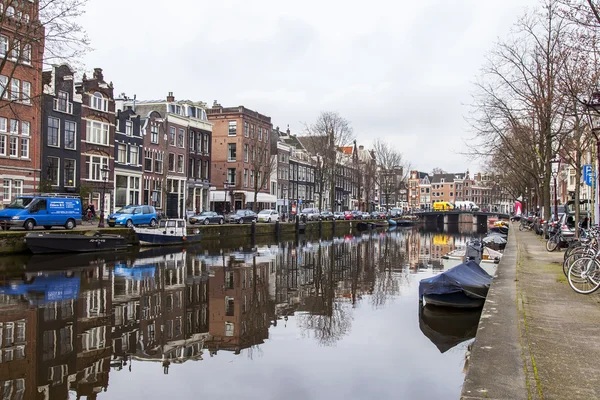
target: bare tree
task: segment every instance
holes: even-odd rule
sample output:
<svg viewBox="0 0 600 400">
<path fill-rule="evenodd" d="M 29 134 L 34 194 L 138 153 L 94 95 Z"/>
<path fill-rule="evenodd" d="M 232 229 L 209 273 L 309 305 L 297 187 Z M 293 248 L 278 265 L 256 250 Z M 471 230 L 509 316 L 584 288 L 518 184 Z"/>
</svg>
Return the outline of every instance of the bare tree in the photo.
<svg viewBox="0 0 600 400">
<path fill-rule="evenodd" d="M 335 203 L 336 171 L 341 159 L 342 153 L 339 151 L 341 147 L 348 146 L 354 139 L 353 130 L 349 121 L 342 117 L 336 112 L 325 111 L 320 113 L 316 121 L 305 128 L 307 139 L 302 142 L 310 153 L 319 157 L 322 161 L 322 166 L 319 175 L 321 191 L 324 191 L 325 183 L 329 184 L 330 205 L 332 208 Z M 323 199 L 323 195 L 321 195 L 321 202 Z"/>
<path fill-rule="evenodd" d="M 376 139 L 373 144 L 373 148 L 378 168 L 378 180 L 382 197 L 385 199 L 386 208 L 389 210 L 390 200 L 393 195 L 397 196 L 405 181 L 410 170 L 410 166 L 405 161 L 402 154 L 385 142 L 381 141 L 380 139 Z"/>
<path fill-rule="evenodd" d="M 445 174 L 446 172 L 446 171 L 439 167 L 434 167 L 431 174 L 433 175 L 440 174 Z"/>
<path fill-rule="evenodd" d="M 36 101 L 35 96 L 28 95 L 25 89 L 20 92 L 14 92 L 10 86 L 20 65 L 33 65 L 32 71 L 36 71 L 47 65 L 64 63 L 77 64 L 80 57 L 89 50 L 89 40 L 84 30 L 77 22 L 77 18 L 84 13 L 84 8 L 89 0 L 39 0 L 39 8 L 36 7 L 38 2 L 31 2 L 19 0 L 5 0 L 0 11 L 0 74 L 3 80 L 0 84 L 0 97 L 4 100 L 0 107 L 9 107 L 16 115 L 18 107 L 12 105 L 30 101 Z M 20 79 L 25 78 L 21 74 Z"/>
<path fill-rule="evenodd" d="M 565 99 L 559 91 L 559 77 L 563 72 L 566 56 L 565 34 L 568 30 L 567 22 L 559 13 L 559 4 L 557 0 L 545 0 L 541 8 L 525 15 L 517 22 L 509 39 L 499 42 L 491 53 L 482 77 L 476 85 L 477 92 L 474 96 L 474 113 L 472 120 L 479 140 L 471 148 L 471 155 L 487 157 L 491 153 L 507 147 L 511 149 L 508 157 L 521 152 L 527 152 L 535 155 L 535 159 L 526 161 L 518 166 L 526 171 L 535 179 L 541 176 L 540 194 L 543 202 L 546 220 L 550 215 L 550 189 L 551 173 L 550 162 L 558 149 L 560 139 L 565 131 Z M 531 140 L 526 141 L 528 147 L 516 148 L 511 142 L 511 135 L 529 133 Z"/>
<path fill-rule="evenodd" d="M 262 190 L 269 189 L 270 176 L 277 166 L 277 156 L 271 157 L 270 150 L 270 144 L 265 140 L 259 140 L 254 142 L 250 149 L 251 185 L 254 194 L 253 211 L 258 212 L 258 193 Z"/>
</svg>

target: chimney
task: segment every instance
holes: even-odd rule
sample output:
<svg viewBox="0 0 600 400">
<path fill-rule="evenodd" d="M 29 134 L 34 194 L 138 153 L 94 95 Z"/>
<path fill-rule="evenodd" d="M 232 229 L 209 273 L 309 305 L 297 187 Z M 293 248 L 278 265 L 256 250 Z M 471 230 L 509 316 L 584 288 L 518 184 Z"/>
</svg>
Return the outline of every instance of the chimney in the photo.
<svg viewBox="0 0 600 400">
<path fill-rule="evenodd" d="M 168 95 L 166 100 L 168 101 L 166 102 L 174 102 L 175 100 L 174 95 L 173 97 L 173 92 L 168 92 Z"/>
<path fill-rule="evenodd" d="M 290 135 L 291 131 L 290 132 L 289 123 L 287 126 L 287 130 L 286 131 L 287 135 Z"/>
<path fill-rule="evenodd" d="M 101 68 L 94 68 L 93 79 L 100 81 L 103 81 L 103 73 Z"/>
</svg>

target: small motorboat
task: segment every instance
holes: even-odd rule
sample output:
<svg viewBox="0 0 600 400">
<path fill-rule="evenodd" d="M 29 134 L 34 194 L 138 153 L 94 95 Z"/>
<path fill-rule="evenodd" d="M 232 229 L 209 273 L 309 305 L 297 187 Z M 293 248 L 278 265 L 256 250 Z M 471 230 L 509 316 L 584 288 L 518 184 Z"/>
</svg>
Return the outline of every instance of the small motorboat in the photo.
<svg viewBox="0 0 600 400">
<path fill-rule="evenodd" d="M 397 224 L 397 222 L 395 220 L 391 219 L 389 219 L 388 222 L 390 226 L 396 226 Z"/>
<path fill-rule="evenodd" d="M 434 277 L 421 280 L 419 286 L 419 301 L 438 306 L 460 308 L 478 308 L 482 307 L 485 301 L 491 282 L 493 278 L 474 261 L 467 261 L 457 266 Z"/>
<path fill-rule="evenodd" d="M 185 219 L 168 219 L 164 220 L 161 220 L 156 228 L 134 228 L 139 241 L 140 245 L 145 246 L 170 245 L 184 245 L 192 243 L 198 243 L 201 239 L 201 234 L 197 233 L 190 235 L 187 234 L 187 228 Z"/>
<path fill-rule="evenodd" d="M 487 247 L 484 247 L 481 262 L 484 263 L 491 263 L 498 264 L 503 254 L 501 252 L 491 249 Z M 446 254 L 441 257 L 442 259 L 459 260 L 464 260 L 466 252 L 466 248 L 458 248 Z"/>
<path fill-rule="evenodd" d="M 58 253 L 75 253 L 90 252 L 113 251 L 127 248 L 127 242 L 123 236 L 111 234 L 105 234 L 95 231 L 88 231 L 84 235 L 53 233 L 35 233 L 37 232 L 28 233 L 25 237 L 25 241 L 31 252 L 35 254 Z"/>
<path fill-rule="evenodd" d="M 388 225 L 387 221 L 375 222 L 364 222 L 362 221 L 357 223 L 356 228 L 357 230 L 361 231 L 379 228 L 383 228 L 388 226 Z"/>
</svg>

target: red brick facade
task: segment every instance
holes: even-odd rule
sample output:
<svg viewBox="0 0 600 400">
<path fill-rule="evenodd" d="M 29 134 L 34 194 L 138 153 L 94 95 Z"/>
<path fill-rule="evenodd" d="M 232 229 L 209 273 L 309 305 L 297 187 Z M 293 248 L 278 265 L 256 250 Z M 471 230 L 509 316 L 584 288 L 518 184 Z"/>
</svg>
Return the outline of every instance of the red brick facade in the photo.
<svg viewBox="0 0 600 400">
<path fill-rule="evenodd" d="M 32 193 L 38 189 L 40 177 L 41 119 L 42 87 L 42 63 L 44 48 L 44 28 L 40 24 L 38 17 L 38 0 L 13 3 L 13 7 L 6 7 L 0 14 L 0 92 L 0 164 L 0 208 L 6 206 L 15 196 Z"/>
</svg>

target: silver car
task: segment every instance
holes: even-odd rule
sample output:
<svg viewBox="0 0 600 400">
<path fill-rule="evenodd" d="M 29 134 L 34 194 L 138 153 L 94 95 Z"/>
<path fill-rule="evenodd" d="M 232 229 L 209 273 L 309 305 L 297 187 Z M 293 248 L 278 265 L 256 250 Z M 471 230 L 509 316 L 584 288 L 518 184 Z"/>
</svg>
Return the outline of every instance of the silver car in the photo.
<svg viewBox="0 0 600 400">
<path fill-rule="evenodd" d="M 318 221 L 320 218 L 320 214 L 318 209 L 314 208 L 306 208 L 301 211 L 299 215 L 302 220 L 311 221 Z"/>
</svg>

